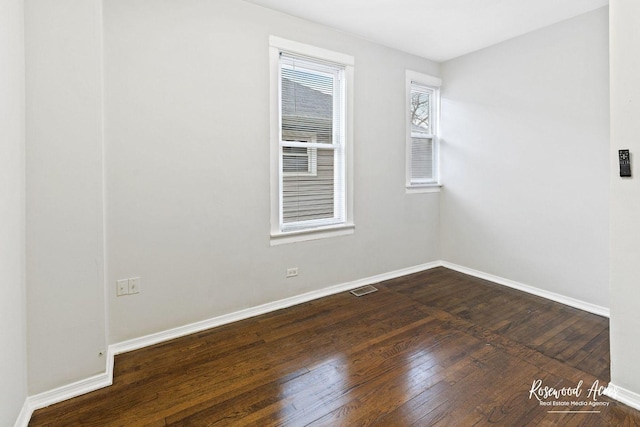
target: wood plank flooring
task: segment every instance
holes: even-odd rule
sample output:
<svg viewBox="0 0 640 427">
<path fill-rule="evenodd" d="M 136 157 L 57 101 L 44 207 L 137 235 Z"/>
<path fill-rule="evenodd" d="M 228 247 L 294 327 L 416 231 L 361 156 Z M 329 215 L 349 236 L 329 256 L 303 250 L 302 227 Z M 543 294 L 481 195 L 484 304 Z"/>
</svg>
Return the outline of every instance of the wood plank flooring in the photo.
<svg viewBox="0 0 640 427">
<path fill-rule="evenodd" d="M 640 426 L 640 412 L 600 395 L 596 400 L 609 406 L 593 406 L 593 397 L 586 398 L 590 387 L 597 381 L 605 387 L 609 380 L 609 338 L 607 319 L 443 268 L 438 268 L 377 284 L 379 291 L 359 298 L 346 292 L 115 357 L 114 385 L 35 412 L 29 426 L 210 426 L 227 425 L 250 426 L 481 426 L 485 425 L 508 426 Z M 580 396 L 541 399 L 552 405 L 554 400 L 569 402 L 569 406 L 543 406 L 530 391 L 535 380 L 541 380 L 541 387 L 576 388 L 581 380 Z M 548 411 L 591 411 L 595 412 L 554 413 Z"/>
</svg>

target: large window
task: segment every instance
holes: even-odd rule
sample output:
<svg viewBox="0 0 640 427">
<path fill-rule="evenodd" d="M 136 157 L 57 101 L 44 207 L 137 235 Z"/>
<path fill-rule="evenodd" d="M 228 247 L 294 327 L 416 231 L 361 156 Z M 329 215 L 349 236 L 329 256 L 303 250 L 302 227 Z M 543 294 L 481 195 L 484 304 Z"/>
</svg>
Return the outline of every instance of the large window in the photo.
<svg viewBox="0 0 640 427">
<path fill-rule="evenodd" d="M 439 185 L 438 164 L 438 131 L 439 93 L 440 79 L 422 74 L 407 71 L 407 171 L 406 184 L 408 189 L 422 189 L 427 190 L 435 188 Z"/>
<path fill-rule="evenodd" d="M 272 75 L 272 97 L 276 101 L 275 114 L 272 118 L 272 168 L 276 165 L 276 171 L 272 170 L 272 243 L 281 242 L 283 237 L 297 236 L 294 241 L 322 237 L 329 231 L 344 228 L 352 229 L 350 206 L 351 194 L 349 182 L 349 157 L 351 141 L 349 137 L 349 82 L 352 72 L 352 59 L 347 56 L 271 37 Z"/>
</svg>

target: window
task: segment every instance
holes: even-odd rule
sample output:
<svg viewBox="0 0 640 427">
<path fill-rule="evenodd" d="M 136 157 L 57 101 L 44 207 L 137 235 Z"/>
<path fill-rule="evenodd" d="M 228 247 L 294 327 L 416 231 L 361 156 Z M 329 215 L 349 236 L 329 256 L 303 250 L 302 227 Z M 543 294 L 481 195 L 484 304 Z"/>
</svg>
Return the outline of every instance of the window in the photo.
<svg viewBox="0 0 640 427">
<path fill-rule="evenodd" d="M 350 106 L 351 81 L 353 72 L 353 59 L 349 56 L 277 38 L 271 36 L 272 94 L 272 140 L 271 144 L 272 162 L 272 215 L 271 244 L 284 243 L 353 232 L 352 213 L 351 169 Z"/>
<path fill-rule="evenodd" d="M 438 129 L 439 95 L 440 79 L 423 74 L 407 71 L 407 168 L 406 185 L 408 190 L 432 191 L 439 186 L 438 167 L 438 140 L 437 135 Z"/>
<path fill-rule="evenodd" d="M 310 148 L 290 146 L 283 146 L 282 162 L 283 176 L 317 176 L 317 148 Z M 304 132 L 284 131 L 282 135 L 282 140 L 289 142 L 303 142 L 313 146 L 317 141 L 316 134 L 311 132 Z"/>
</svg>

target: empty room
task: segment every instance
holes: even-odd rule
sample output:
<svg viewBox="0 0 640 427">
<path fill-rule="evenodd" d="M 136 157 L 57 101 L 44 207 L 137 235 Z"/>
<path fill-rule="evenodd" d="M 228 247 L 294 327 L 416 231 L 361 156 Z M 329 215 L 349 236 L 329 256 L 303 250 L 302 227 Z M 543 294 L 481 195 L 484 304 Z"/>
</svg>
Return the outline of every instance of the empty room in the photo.
<svg viewBox="0 0 640 427">
<path fill-rule="evenodd" d="M 0 0 L 0 362 L 0 426 L 410 426 L 640 425 L 640 181 L 640 120 L 640 4 L 635 0 L 409 0 L 404 1 L 322 0 Z"/>
</svg>

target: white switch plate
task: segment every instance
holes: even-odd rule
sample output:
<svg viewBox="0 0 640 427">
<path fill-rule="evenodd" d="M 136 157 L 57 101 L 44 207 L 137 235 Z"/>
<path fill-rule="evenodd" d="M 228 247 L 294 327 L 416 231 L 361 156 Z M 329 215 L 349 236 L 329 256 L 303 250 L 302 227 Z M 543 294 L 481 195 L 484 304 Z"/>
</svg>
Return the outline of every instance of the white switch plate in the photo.
<svg viewBox="0 0 640 427">
<path fill-rule="evenodd" d="M 122 279 L 117 281 L 117 296 L 121 296 L 126 295 L 130 292 L 129 291 L 128 279 Z"/>
<path fill-rule="evenodd" d="M 136 294 L 140 292 L 140 277 L 134 277 L 136 278 L 132 278 L 128 279 L 128 293 L 131 294 Z"/>
<path fill-rule="evenodd" d="M 286 272 L 286 276 L 287 278 L 292 277 L 294 277 L 298 275 L 298 268 L 296 267 L 292 267 L 294 268 L 288 268 Z"/>
</svg>

